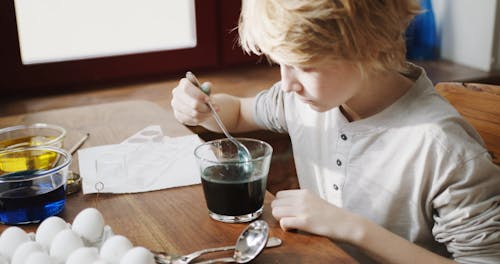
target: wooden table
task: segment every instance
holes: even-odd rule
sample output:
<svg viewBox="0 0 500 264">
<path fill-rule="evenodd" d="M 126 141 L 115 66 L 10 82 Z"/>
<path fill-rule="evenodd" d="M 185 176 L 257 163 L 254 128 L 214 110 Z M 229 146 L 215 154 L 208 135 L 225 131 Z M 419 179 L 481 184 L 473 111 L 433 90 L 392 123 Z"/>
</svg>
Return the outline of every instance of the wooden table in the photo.
<svg viewBox="0 0 500 264">
<path fill-rule="evenodd" d="M 176 255 L 188 253 L 202 248 L 232 245 L 246 224 L 228 224 L 212 220 L 208 215 L 201 184 L 185 187 L 173 188 L 159 191 L 135 194 L 100 194 L 96 203 L 96 194 L 84 195 L 80 192 L 68 197 L 66 207 L 59 216 L 71 223 L 78 212 L 85 208 L 96 206 L 103 213 L 106 223 L 111 226 L 114 232 L 128 237 L 135 246 L 141 246 L 157 251 L 162 251 Z M 118 143 L 145 127 L 149 125 L 160 125 L 166 135 L 173 136 L 190 135 L 190 131 L 175 120 L 172 114 L 153 103 L 145 101 L 129 101 L 62 109 L 0 118 L 0 127 L 41 122 L 59 124 L 69 131 L 64 143 L 66 148 L 70 148 L 83 134 L 90 132 L 90 138 L 84 143 L 83 148 L 93 146 Z M 279 224 L 271 215 L 270 203 L 274 197 L 268 192 L 265 199 L 264 212 L 260 219 L 267 221 L 271 228 L 270 235 L 281 238 L 283 242 L 281 247 L 265 250 L 253 263 L 356 263 L 356 261 L 333 243 L 329 239 L 300 232 L 285 232 L 280 229 Z M 35 231 L 38 225 L 26 225 L 21 227 L 27 231 Z M 231 255 L 226 252 L 213 254 L 207 257 Z M 71 165 L 73 170 L 78 171 L 76 158 Z M 9 226 L 0 224 L 0 232 Z"/>
</svg>

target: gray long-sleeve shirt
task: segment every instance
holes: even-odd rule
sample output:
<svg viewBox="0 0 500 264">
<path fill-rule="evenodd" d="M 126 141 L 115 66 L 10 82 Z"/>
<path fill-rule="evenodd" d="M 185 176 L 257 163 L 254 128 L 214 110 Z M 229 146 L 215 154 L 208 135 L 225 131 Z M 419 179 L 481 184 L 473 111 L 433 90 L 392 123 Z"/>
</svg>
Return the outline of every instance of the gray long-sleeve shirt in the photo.
<svg viewBox="0 0 500 264">
<path fill-rule="evenodd" d="M 416 83 L 407 93 L 383 111 L 371 117 L 353 122 L 348 122 L 337 107 L 324 113 L 316 112 L 295 97 L 294 93 L 283 93 L 279 83 L 257 95 L 254 111 L 255 121 L 264 128 L 290 134 L 300 187 L 311 190 L 329 202 L 363 216 L 386 228 L 392 232 L 431 251 L 464 263 L 500 263 L 500 167 L 493 164 L 479 135 L 434 89 L 432 84 L 421 68 L 412 65 Z M 365 264 L 362 252 L 349 251 Z"/>
</svg>

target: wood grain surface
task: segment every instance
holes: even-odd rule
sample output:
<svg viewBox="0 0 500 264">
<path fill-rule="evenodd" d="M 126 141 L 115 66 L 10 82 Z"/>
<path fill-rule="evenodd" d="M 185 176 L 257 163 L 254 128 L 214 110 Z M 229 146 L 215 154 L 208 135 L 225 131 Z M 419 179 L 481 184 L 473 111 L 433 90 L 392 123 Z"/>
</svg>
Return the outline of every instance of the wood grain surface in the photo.
<svg viewBox="0 0 500 264">
<path fill-rule="evenodd" d="M 76 194 L 68 196 L 66 206 L 60 216 L 68 222 L 72 222 L 77 213 L 86 208 L 95 206 L 103 213 L 106 223 L 111 226 L 114 232 L 128 237 L 134 245 L 141 246 L 157 251 L 162 251 L 175 255 L 185 254 L 202 248 L 224 246 L 234 244 L 241 231 L 245 228 L 247 224 L 232 224 L 222 223 L 211 219 L 208 214 L 201 185 L 189 186 L 135 194 L 94 194 L 84 195 L 80 192 Z M 145 101 L 127 101 L 121 102 L 62 109 L 0 118 L 0 127 L 23 123 L 45 122 L 61 125 L 69 131 L 64 143 L 67 150 L 84 134 L 90 132 L 90 137 L 83 147 L 118 143 L 148 125 L 161 125 L 165 135 L 178 136 L 192 134 L 190 130 L 176 122 L 172 114 L 153 103 Z M 284 244 L 279 247 L 265 250 L 253 263 L 357 263 L 353 259 L 333 242 L 326 238 L 300 232 L 286 232 L 281 230 L 278 223 L 271 215 L 270 206 L 273 196 L 269 191 L 266 195 L 264 212 L 260 219 L 264 220 L 271 226 L 271 235 L 282 239 Z M 37 224 L 20 226 L 27 231 L 36 231 Z M 200 259 L 233 254 L 227 252 L 213 254 Z M 72 166 L 72 170 L 78 170 L 75 157 Z M 0 232 L 9 226 L 0 225 Z M 183 175 L 173 175 L 178 178 Z"/>
<path fill-rule="evenodd" d="M 491 153 L 494 163 L 500 166 L 500 86 L 474 83 L 466 83 L 444 82 L 436 85 L 437 91 L 450 102 L 465 119 L 476 129 L 483 139 L 489 152 Z"/>
</svg>

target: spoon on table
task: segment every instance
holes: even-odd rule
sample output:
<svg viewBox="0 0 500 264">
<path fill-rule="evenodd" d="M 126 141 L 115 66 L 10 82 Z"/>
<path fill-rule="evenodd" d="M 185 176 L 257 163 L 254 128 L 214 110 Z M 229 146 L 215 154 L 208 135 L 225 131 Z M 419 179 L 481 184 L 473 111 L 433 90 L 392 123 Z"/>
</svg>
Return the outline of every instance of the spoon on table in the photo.
<svg viewBox="0 0 500 264">
<path fill-rule="evenodd" d="M 211 112 L 213 117 L 220 128 L 225 135 L 230 141 L 236 145 L 238 154 L 238 157 L 240 161 L 246 162 L 244 170 L 247 172 L 251 172 L 253 168 L 250 162 L 252 159 L 250 152 L 247 147 L 240 142 L 231 135 L 228 131 L 218 115 L 210 101 L 207 104 Z M 186 78 L 194 85 L 203 91 L 205 94 L 210 95 L 210 84 L 206 83 L 200 84 L 199 82 L 193 73 L 188 71 L 186 74 Z"/>
<path fill-rule="evenodd" d="M 245 263 L 249 262 L 255 258 L 261 253 L 265 246 L 268 239 L 269 231 L 268 224 L 262 220 L 258 220 L 251 223 L 242 233 L 239 237 L 236 244 L 233 256 L 231 257 L 221 258 L 215 259 L 199 262 L 196 264 L 205 264 L 221 262 L 228 262 Z"/>
<path fill-rule="evenodd" d="M 230 245 L 232 246 L 228 246 L 213 248 L 209 248 L 200 250 L 184 255 L 176 257 L 169 256 L 162 252 L 153 252 L 155 256 L 154 257 L 156 262 L 160 264 L 186 264 L 190 263 L 195 259 L 206 253 L 210 253 L 222 251 L 227 251 L 236 249 L 235 245 Z M 269 238 L 264 248 L 268 248 L 277 247 L 282 244 L 282 239 L 275 237 L 269 237 Z"/>
</svg>

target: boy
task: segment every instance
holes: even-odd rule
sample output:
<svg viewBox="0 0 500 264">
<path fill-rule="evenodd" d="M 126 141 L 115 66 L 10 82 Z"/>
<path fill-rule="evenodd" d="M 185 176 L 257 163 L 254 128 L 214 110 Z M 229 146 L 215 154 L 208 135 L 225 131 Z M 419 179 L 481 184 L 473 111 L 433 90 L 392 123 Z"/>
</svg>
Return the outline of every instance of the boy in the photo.
<svg viewBox="0 0 500 264">
<path fill-rule="evenodd" d="M 480 137 L 449 104 L 436 93 L 424 70 L 405 61 L 404 31 L 408 23 L 418 11 L 418 6 L 408 0 L 244 0 L 239 25 L 240 42 L 245 50 L 267 57 L 280 65 L 281 81 L 253 98 L 238 98 L 222 93 L 208 97 L 183 78 L 173 92 L 172 106 L 177 120 L 188 125 L 201 125 L 213 131 L 219 131 L 205 103 L 209 100 L 216 104 L 225 125 L 233 132 L 250 131 L 262 128 L 290 134 L 301 189 L 278 192 L 272 204 L 272 213 L 284 230 L 297 229 L 328 237 L 341 244 L 362 263 L 375 261 L 383 263 L 454 263 L 500 263 L 500 169 L 492 163 Z"/>
</svg>

